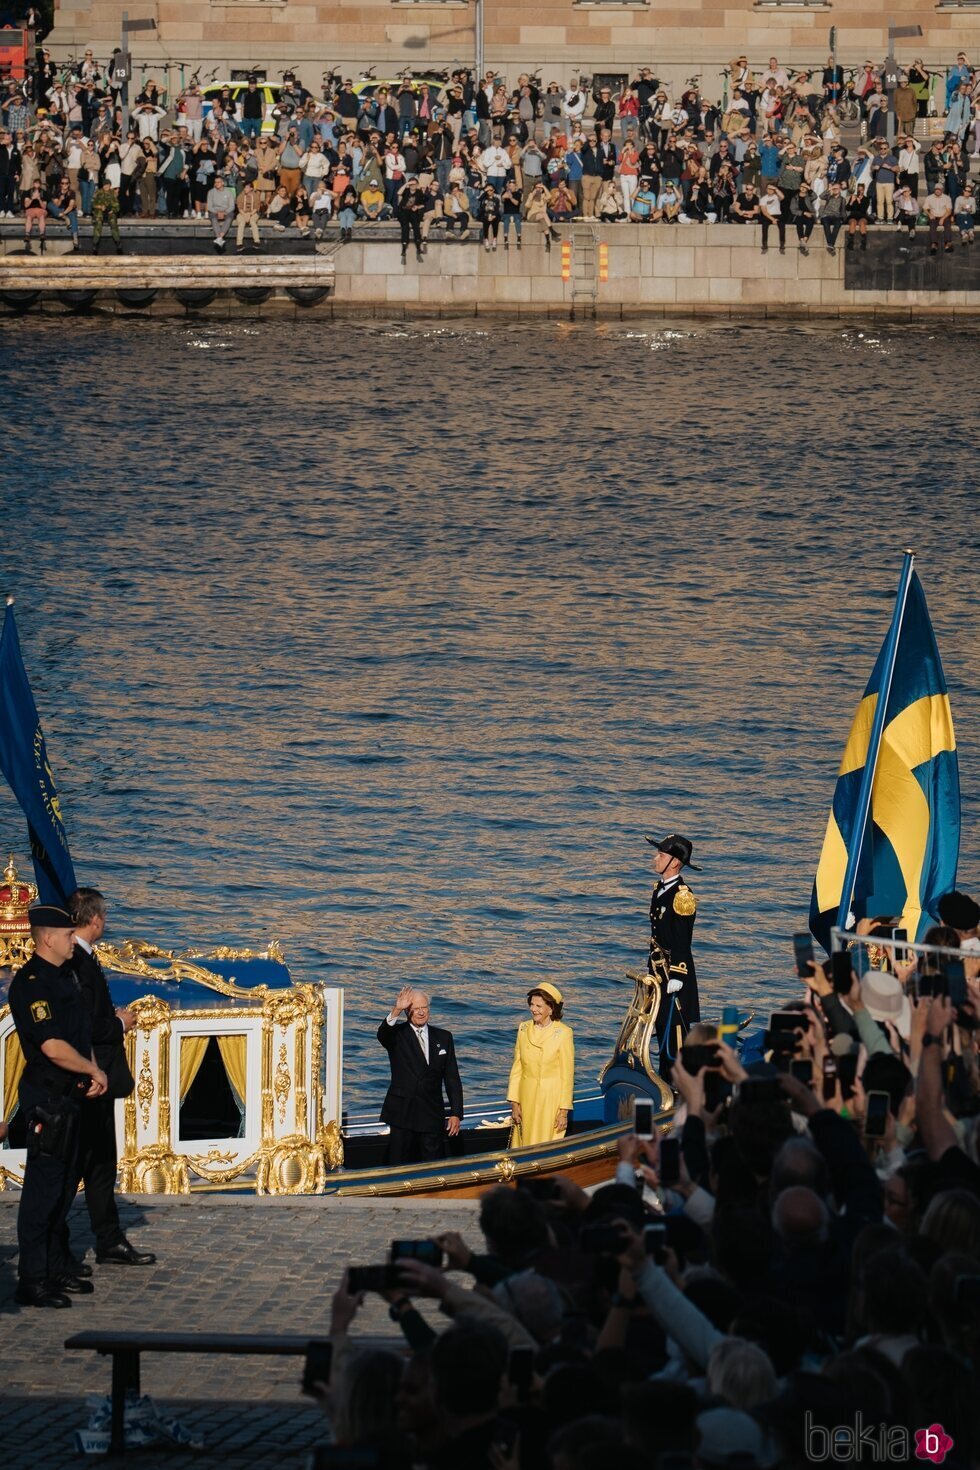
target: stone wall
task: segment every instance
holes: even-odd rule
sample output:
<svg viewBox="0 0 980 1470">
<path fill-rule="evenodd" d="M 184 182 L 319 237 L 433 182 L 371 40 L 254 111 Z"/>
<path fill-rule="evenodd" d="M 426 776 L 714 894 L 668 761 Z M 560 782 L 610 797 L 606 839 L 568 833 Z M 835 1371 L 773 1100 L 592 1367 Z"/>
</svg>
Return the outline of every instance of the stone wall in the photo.
<svg viewBox="0 0 980 1470">
<path fill-rule="evenodd" d="M 946 257 L 930 258 L 922 230 L 914 246 L 918 289 L 851 290 L 845 282 L 844 236 L 835 255 L 828 254 L 820 231 L 813 237 L 809 256 L 801 257 L 792 234 L 782 256 L 772 235 L 769 253 L 762 255 L 758 229 L 730 225 L 646 226 L 621 225 L 597 230 L 597 239 L 608 246 L 608 281 L 597 283 L 596 298 L 574 294 L 582 288 L 562 278 L 563 258 L 559 244 L 548 251 L 529 232 L 522 250 L 498 248 L 494 253 L 460 242 L 433 243 L 420 263 L 411 249 L 403 267 L 397 242 L 355 240 L 337 253 L 334 302 L 341 308 L 383 313 L 389 309 L 456 315 L 507 312 L 519 315 L 595 314 L 613 316 L 649 314 L 703 314 L 820 317 L 854 313 L 973 314 L 980 312 L 980 292 L 957 288 Z M 895 232 L 876 232 L 870 244 L 875 253 L 899 249 Z"/>
<path fill-rule="evenodd" d="M 544 68 L 544 80 L 566 81 L 577 69 L 629 71 L 648 59 L 673 86 L 702 69 L 708 96 L 722 92 L 718 69 L 742 52 L 761 69 L 772 53 L 791 65 L 822 65 L 826 58 L 830 25 L 837 25 L 840 60 L 847 65 L 886 55 L 888 22 L 922 25 L 923 38 L 899 43 L 899 58 L 908 61 L 919 55 L 937 66 L 952 60 L 960 49 L 975 57 L 980 49 L 980 10 L 945 5 L 938 0 L 850 0 L 849 5 L 785 2 L 777 8 L 751 0 L 669 0 L 668 8 L 603 0 L 541 0 L 531 9 L 520 0 L 484 0 L 485 61 L 512 79 L 522 69 Z M 219 68 L 222 75 L 250 64 L 265 65 L 272 80 L 285 67 L 295 64 L 312 90 L 328 62 L 353 75 L 366 64 L 379 64 L 379 77 L 405 67 L 444 66 L 474 58 L 475 8 L 473 0 L 427 5 L 385 0 L 354 0 L 348 4 L 300 0 L 113 0 L 58 0 L 55 29 L 50 41 L 56 52 L 80 51 L 91 42 L 104 54 L 118 41 L 121 12 L 157 19 L 158 32 L 132 36 L 134 59 L 163 71 L 167 58 Z"/>
</svg>

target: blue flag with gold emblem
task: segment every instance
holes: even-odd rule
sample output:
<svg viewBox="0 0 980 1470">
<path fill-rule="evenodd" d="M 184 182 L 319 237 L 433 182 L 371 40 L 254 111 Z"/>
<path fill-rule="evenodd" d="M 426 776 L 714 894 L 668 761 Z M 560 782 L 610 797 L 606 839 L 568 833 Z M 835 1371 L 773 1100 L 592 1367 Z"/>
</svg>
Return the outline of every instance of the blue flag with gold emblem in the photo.
<svg viewBox="0 0 980 1470">
<path fill-rule="evenodd" d="M 12 606 L 7 606 L 0 642 L 0 770 L 27 818 L 32 854 L 40 901 L 64 907 L 77 885 L 61 813 L 58 794 L 47 755 L 44 737 L 23 661 Z"/>
<path fill-rule="evenodd" d="M 859 822 L 859 797 L 868 759 L 875 760 L 871 744 L 880 689 L 887 688 L 887 700 L 871 791 L 871 799 L 850 904 L 855 919 L 880 915 L 901 916 L 900 923 L 914 942 L 933 922 L 936 901 L 955 887 L 960 835 L 960 802 L 958 765 L 950 704 L 937 644 L 918 576 L 911 572 L 896 647 L 888 635 L 854 718 L 842 761 L 811 898 L 810 930 L 829 951 L 830 929 L 837 923 L 848 863 Z"/>
</svg>

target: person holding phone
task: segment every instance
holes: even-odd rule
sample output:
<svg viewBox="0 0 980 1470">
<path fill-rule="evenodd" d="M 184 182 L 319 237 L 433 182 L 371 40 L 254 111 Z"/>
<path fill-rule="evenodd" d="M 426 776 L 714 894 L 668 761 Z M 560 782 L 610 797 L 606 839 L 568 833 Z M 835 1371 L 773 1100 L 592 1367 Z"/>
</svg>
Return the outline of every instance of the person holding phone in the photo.
<svg viewBox="0 0 980 1470">
<path fill-rule="evenodd" d="M 549 1141 L 565 1136 L 574 1092 L 574 1040 L 571 1028 L 562 1021 L 563 995 L 556 986 L 545 981 L 528 992 L 527 1003 L 532 1015 L 518 1029 L 507 1093 L 512 1112 L 512 1146 L 525 1146 Z"/>
<path fill-rule="evenodd" d="M 670 978 L 657 1014 L 656 1028 L 660 1051 L 660 1075 L 668 1081 L 671 1066 L 690 1027 L 700 1020 L 699 998 L 692 949 L 692 938 L 697 906 L 693 891 L 681 879 L 684 867 L 702 871 L 691 860 L 694 845 L 685 837 L 672 833 L 660 841 L 649 835 L 646 839 L 655 849 L 653 863 L 655 882 L 650 909 L 651 938 L 648 965 L 650 973 L 655 973 L 655 957 L 660 950 L 667 956 Z"/>
</svg>

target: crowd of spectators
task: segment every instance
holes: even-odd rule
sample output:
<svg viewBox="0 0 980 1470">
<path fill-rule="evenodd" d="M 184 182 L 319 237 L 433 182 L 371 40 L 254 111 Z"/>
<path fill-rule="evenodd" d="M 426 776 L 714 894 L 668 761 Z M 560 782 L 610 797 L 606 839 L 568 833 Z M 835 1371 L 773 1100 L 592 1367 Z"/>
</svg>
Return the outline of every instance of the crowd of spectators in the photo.
<svg viewBox="0 0 980 1470">
<path fill-rule="evenodd" d="M 430 1259 L 401 1260 L 371 1280 L 348 1271 L 333 1300 L 331 1364 L 311 1373 L 329 1418 L 332 1444 L 313 1464 L 436 1470 L 679 1470 L 679 1466 L 804 1468 L 820 1462 L 933 1463 L 968 1470 L 980 1463 L 980 1206 L 978 1036 L 980 1012 L 980 906 L 958 892 L 941 901 L 942 922 L 924 940 L 936 949 L 907 964 L 894 946 L 891 918 L 863 923 L 866 946 L 832 965 L 804 965 L 804 992 L 772 1017 L 766 1034 L 736 1052 L 706 1023 L 693 1027 L 673 1076 L 679 1094 L 671 1147 L 664 1138 L 623 1137 L 615 1179 L 588 1194 L 566 1178 L 492 1190 L 480 1202 L 481 1242 L 443 1234 Z M 357 1345 L 356 1321 L 365 1286 L 384 1293 L 404 1341 L 398 1350 Z"/>
<path fill-rule="evenodd" d="M 884 136 L 887 103 L 879 71 L 868 61 L 856 88 L 865 143 L 855 150 L 842 144 L 843 71 L 830 58 L 823 73 L 791 73 L 774 57 L 757 73 L 740 56 L 730 66 L 731 95 L 721 104 L 692 87 L 672 95 L 645 66 L 621 92 L 580 78 L 543 87 L 524 74 L 511 89 L 491 72 L 479 83 L 467 69 L 454 72 L 443 87 L 405 81 L 358 92 L 349 78 L 319 100 L 288 75 L 272 107 L 256 81 L 207 96 L 190 84 L 170 103 L 152 78 L 141 85 L 125 125 L 116 72 L 87 51 L 75 74 L 63 78 L 46 52 L 32 89 L 9 83 L 0 99 L 0 218 L 22 217 L 27 240 L 54 219 L 79 247 L 79 219 L 92 217 L 97 247 L 106 222 L 121 250 L 117 217 L 208 218 L 220 253 L 236 219 L 237 248 L 260 244 L 259 222 L 317 241 L 334 219 L 345 242 L 358 222 L 399 221 L 404 259 L 411 242 L 421 257 L 432 229 L 464 239 L 477 229 L 487 250 L 520 246 L 525 225 L 548 244 L 568 221 L 759 224 L 764 251 L 774 229 L 782 251 L 790 229 L 804 253 L 818 224 L 832 253 L 842 229 L 851 247 L 876 223 L 913 235 L 920 220 L 928 225 L 930 248 L 951 250 L 954 221 L 964 247 L 972 243 L 976 204 L 969 163 L 980 156 L 980 73 L 962 55 L 947 76 L 944 135 L 930 144 L 915 135 L 930 74 L 917 62 L 894 93 L 899 135 L 891 146 Z"/>
</svg>

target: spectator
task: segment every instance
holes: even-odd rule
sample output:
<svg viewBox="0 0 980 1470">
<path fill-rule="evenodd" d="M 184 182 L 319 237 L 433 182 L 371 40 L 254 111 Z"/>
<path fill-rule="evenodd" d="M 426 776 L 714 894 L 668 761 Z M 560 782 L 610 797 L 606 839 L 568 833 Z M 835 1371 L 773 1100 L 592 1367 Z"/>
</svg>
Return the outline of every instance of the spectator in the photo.
<svg viewBox="0 0 980 1470">
<path fill-rule="evenodd" d="M 820 213 L 820 221 L 824 234 L 828 253 L 832 255 L 836 253 L 836 242 L 845 218 L 846 202 L 839 184 L 830 185 L 830 191 L 823 201 Z"/>
<path fill-rule="evenodd" d="M 870 213 L 870 202 L 865 195 L 863 186 L 858 186 L 856 193 L 847 203 L 846 208 L 848 228 L 846 247 L 849 251 L 853 249 L 855 234 L 860 233 L 862 250 L 867 250 L 867 231 Z"/>
<path fill-rule="evenodd" d="M 353 183 L 349 182 L 345 187 L 337 202 L 338 220 L 340 228 L 340 238 L 342 242 L 351 242 L 358 204 L 358 195 Z M 326 187 L 325 181 L 321 179 L 314 192 L 311 201 L 314 235 L 317 240 L 322 239 L 333 203 L 333 196 Z"/>
<path fill-rule="evenodd" d="M 488 181 L 484 189 L 479 208 L 479 216 L 482 228 L 482 237 L 485 250 L 497 249 L 498 238 L 502 211 L 501 200 L 493 183 Z"/>
<path fill-rule="evenodd" d="M 252 242 L 256 250 L 261 248 L 259 228 L 259 219 L 261 207 L 260 195 L 251 183 L 248 183 L 237 197 L 236 203 L 237 213 L 236 240 L 238 253 L 243 253 L 245 249 L 244 239 L 246 229 L 250 230 Z"/>
<path fill-rule="evenodd" d="M 796 229 L 801 254 L 805 256 L 809 254 L 809 240 L 816 223 L 816 215 L 813 200 L 808 185 L 804 183 L 791 206 L 791 217 Z"/>
<path fill-rule="evenodd" d="M 938 246 L 940 231 L 942 233 L 945 251 L 951 254 L 953 250 L 951 232 L 953 208 L 951 199 L 945 191 L 941 181 L 937 181 L 932 191 L 924 200 L 923 208 L 927 217 L 929 228 L 930 254 L 934 255 L 938 254 Z"/>
<path fill-rule="evenodd" d="M 397 201 L 397 212 L 401 233 L 401 253 L 402 263 L 406 260 L 410 234 L 415 244 L 417 260 L 421 261 L 423 257 L 423 244 L 421 234 L 421 222 L 425 207 L 425 198 L 417 180 L 413 179 L 404 187 Z"/>
<path fill-rule="evenodd" d="M 522 246 L 522 209 L 523 201 L 521 188 L 513 181 L 508 181 L 501 196 L 504 248 L 509 250 L 511 229 L 514 230 L 516 247 L 519 251 Z"/>
<path fill-rule="evenodd" d="M 962 247 L 973 243 L 975 238 L 976 198 L 973 184 L 969 183 L 965 187 L 963 194 L 957 198 L 955 208 L 955 222 L 960 234 Z"/>
<path fill-rule="evenodd" d="M 76 191 L 67 175 L 62 175 L 58 185 L 47 205 L 47 211 L 51 216 L 64 222 L 69 230 L 71 236 L 73 253 L 80 251 L 79 232 L 79 199 Z"/>
<path fill-rule="evenodd" d="M 771 184 L 759 200 L 759 215 L 762 227 L 762 253 L 768 253 L 769 232 L 772 226 L 776 225 L 779 241 L 779 252 L 785 255 L 786 221 L 783 214 L 783 204 L 785 197 L 782 191 Z"/>
</svg>

